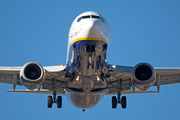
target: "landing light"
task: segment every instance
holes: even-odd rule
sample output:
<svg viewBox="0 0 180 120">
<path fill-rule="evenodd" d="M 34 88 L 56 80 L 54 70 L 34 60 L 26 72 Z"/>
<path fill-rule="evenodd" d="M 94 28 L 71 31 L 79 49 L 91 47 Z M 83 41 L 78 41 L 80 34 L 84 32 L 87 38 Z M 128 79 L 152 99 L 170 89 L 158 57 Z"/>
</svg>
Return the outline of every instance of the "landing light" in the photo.
<svg viewBox="0 0 180 120">
<path fill-rule="evenodd" d="M 100 81 L 100 79 L 97 75 L 97 81 Z"/>
<path fill-rule="evenodd" d="M 60 65 L 60 67 L 64 67 L 64 65 Z"/>
<path fill-rule="evenodd" d="M 112 68 L 116 68 L 116 65 L 112 65 Z"/>
<path fill-rule="evenodd" d="M 76 81 L 79 81 L 79 76 L 77 76 Z"/>
</svg>

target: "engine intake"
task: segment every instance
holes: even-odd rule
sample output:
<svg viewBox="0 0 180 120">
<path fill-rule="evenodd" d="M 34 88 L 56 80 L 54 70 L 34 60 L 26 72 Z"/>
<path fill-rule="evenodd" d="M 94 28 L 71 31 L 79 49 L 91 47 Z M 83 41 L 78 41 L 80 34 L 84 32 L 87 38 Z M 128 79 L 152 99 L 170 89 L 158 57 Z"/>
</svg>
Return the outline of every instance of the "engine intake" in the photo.
<svg viewBox="0 0 180 120">
<path fill-rule="evenodd" d="M 139 63 L 141 64 L 137 64 L 133 69 L 131 73 L 132 77 L 132 84 L 137 88 L 143 91 L 147 90 L 149 88 L 154 84 L 156 79 L 155 78 L 155 71 L 154 69 L 150 64 L 146 63 Z"/>
<path fill-rule="evenodd" d="M 41 71 L 40 67 L 36 64 L 31 64 L 27 65 L 24 69 L 24 73 L 25 77 L 31 80 L 37 80 L 41 75 Z"/>
<path fill-rule="evenodd" d="M 27 88 L 31 90 L 35 89 L 41 86 L 45 78 L 45 71 L 43 67 L 38 63 L 34 62 L 30 62 L 26 64 L 22 67 L 22 68 L 20 72 L 20 80 L 23 85 Z"/>
</svg>

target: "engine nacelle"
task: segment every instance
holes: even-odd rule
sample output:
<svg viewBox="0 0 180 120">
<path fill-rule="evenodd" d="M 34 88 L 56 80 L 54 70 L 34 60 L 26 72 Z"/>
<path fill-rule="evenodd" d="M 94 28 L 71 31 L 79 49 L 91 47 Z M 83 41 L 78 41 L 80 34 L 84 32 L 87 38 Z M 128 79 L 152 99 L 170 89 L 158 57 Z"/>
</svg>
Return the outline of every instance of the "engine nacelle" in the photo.
<svg viewBox="0 0 180 120">
<path fill-rule="evenodd" d="M 20 75 L 20 80 L 23 85 L 27 88 L 31 90 L 35 89 L 41 86 L 45 79 L 45 71 L 43 67 L 39 64 L 35 62 L 30 62 L 26 64 L 21 68 Z"/>
<path fill-rule="evenodd" d="M 133 69 L 131 73 L 132 79 L 131 78 L 132 82 L 132 85 L 141 90 L 144 91 L 151 87 L 152 86 L 153 86 L 156 80 L 155 76 L 156 74 L 155 70 L 154 69 L 150 64 L 146 63 L 140 63 L 136 65 Z"/>
</svg>

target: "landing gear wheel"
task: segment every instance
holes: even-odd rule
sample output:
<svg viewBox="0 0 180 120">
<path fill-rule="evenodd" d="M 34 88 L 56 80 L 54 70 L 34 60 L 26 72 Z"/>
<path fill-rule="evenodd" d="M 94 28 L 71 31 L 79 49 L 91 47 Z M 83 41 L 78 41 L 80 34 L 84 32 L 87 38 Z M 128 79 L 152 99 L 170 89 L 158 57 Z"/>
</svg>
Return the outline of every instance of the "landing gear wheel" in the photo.
<svg viewBox="0 0 180 120">
<path fill-rule="evenodd" d="M 121 101 L 121 105 L 124 110 L 126 107 L 126 97 L 124 96 L 122 96 Z"/>
<path fill-rule="evenodd" d="M 113 96 L 112 99 L 112 107 L 114 110 L 117 106 L 117 100 L 116 96 Z"/>
<path fill-rule="evenodd" d="M 62 97 L 60 96 L 57 97 L 57 103 L 56 101 L 57 107 L 57 108 L 61 108 L 62 106 Z"/>
<path fill-rule="evenodd" d="M 48 96 L 47 104 L 48 108 L 52 108 L 53 101 L 52 96 Z"/>
</svg>

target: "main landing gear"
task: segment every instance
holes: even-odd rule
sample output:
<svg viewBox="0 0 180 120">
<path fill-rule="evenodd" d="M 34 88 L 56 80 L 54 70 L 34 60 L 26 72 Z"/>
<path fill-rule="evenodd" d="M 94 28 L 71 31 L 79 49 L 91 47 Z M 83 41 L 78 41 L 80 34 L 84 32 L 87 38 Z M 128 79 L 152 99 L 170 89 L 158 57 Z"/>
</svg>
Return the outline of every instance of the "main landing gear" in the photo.
<svg viewBox="0 0 180 120">
<path fill-rule="evenodd" d="M 117 108 L 117 105 L 118 103 L 122 105 L 121 106 L 124 110 L 126 107 L 126 97 L 124 96 L 123 95 L 120 101 L 120 97 L 118 100 L 115 95 L 114 97 L 113 95 L 112 100 L 112 107 L 113 109 Z"/>
<path fill-rule="evenodd" d="M 52 96 L 48 96 L 47 103 L 48 108 L 52 108 L 52 104 L 55 103 L 57 104 L 57 108 L 61 108 L 62 106 L 62 97 L 60 96 L 58 96 L 56 100 L 56 91 L 53 91 L 53 99 Z"/>
<path fill-rule="evenodd" d="M 126 98 L 127 97 L 123 96 L 122 97 L 120 100 L 121 92 L 121 86 L 122 80 L 121 78 L 118 82 L 117 95 L 117 99 L 116 96 L 113 96 L 112 99 L 112 107 L 113 109 L 117 108 L 117 105 L 118 103 L 122 105 L 121 106 L 124 110 L 126 107 Z"/>
</svg>

